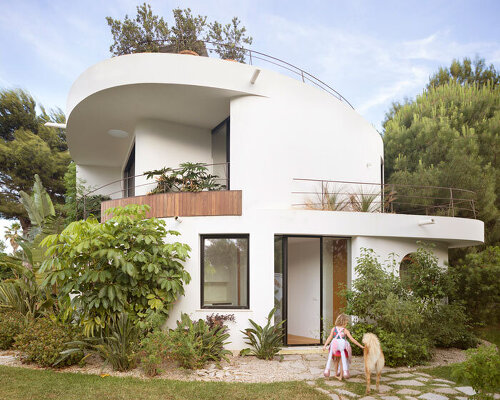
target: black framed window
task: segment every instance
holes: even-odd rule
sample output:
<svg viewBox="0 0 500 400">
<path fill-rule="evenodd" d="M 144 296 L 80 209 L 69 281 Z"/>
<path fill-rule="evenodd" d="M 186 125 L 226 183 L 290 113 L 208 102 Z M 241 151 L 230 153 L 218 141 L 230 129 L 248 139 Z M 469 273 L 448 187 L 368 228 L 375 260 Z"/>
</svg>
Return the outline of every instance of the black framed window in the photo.
<svg viewBox="0 0 500 400">
<path fill-rule="evenodd" d="M 233 234 L 225 235 L 201 235 L 201 308 L 214 308 L 245 309 L 249 309 L 249 235 Z"/>
<path fill-rule="evenodd" d="M 225 186 L 225 190 L 230 190 L 230 118 L 228 117 L 214 128 L 211 135 L 212 145 L 213 172 L 218 178 L 218 183 Z"/>
<path fill-rule="evenodd" d="M 135 144 L 133 146 L 123 173 L 124 183 L 124 197 L 131 197 L 135 196 Z"/>
</svg>

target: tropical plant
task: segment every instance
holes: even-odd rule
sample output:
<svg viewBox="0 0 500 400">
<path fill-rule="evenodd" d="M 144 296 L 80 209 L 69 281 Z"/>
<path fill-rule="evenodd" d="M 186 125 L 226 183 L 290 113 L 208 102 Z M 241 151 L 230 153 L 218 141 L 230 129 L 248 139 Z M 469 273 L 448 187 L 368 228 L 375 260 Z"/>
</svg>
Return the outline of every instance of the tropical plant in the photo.
<svg viewBox="0 0 500 400">
<path fill-rule="evenodd" d="M 80 340 L 66 342 L 65 349 L 60 351 L 60 357 L 52 363 L 56 366 L 64 365 L 67 361 L 76 355 L 86 353 L 86 357 L 91 354 L 97 355 L 103 359 L 106 364 L 110 364 L 114 370 L 121 371 L 126 371 L 135 367 L 137 360 L 137 354 L 140 330 L 138 326 L 133 322 L 127 313 L 120 313 L 109 323 L 101 331 L 99 335 L 92 337 L 87 337 Z"/>
<path fill-rule="evenodd" d="M 9 311 L 0 311 L 0 350 L 6 350 L 10 348 L 13 344 L 16 336 L 23 331 L 26 323 L 24 316 L 16 311 Z"/>
<path fill-rule="evenodd" d="M 177 325 L 175 329 L 169 330 L 167 337 L 169 352 L 169 357 L 177 361 L 181 367 L 191 369 L 202 368 L 207 362 L 212 361 L 219 363 L 222 359 L 229 361 L 227 357 L 231 352 L 223 347 L 230 342 L 225 342 L 230 336 L 225 325 L 216 325 L 212 328 L 204 320 L 192 321 L 187 314 L 181 313 L 181 319 L 177 321 Z"/>
<path fill-rule="evenodd" d="M 43 240 L 42 245 L 46 246 L 48 259 L 42 264 L 41 271 L 47 275 L 41 286 L 47 288 L 57 284 L 59 298 L 74 294 L 74 304 L 80 311 L 85 334 L 92 337 L 96 330 L 104 328 L 123 312 L 129 313 L 136 322 L 144 321 L 152 314 L 158 312 L 167 316 L 172 305 L 184 292 L 183 284 L 190 282 L 190 276 L 181 264 L 188 258 L 189 246 L 178 242 L 164 243 L 164 237 L 180 235 L 177 231 L 166 230 L 164 221 L 156 218 L 146 219 L 146 213 L 150 207 L 145 205 L 130 205 L 125 207 L 107 210 L 113 217 L 101 224 L 93 217 L 71 223 L 60 234 L 48 236 Z"/>
<path fill-rule="evenodd" d="M 170 192 L 198 192 L 206 190 L 211 191 L 224 189 L 225 186 L 217 182 L 219 177 L 215 175 L 211 175 L 208 171 L 208 167 L 202 163 L 193 163 L 187 162 L 179 165 L 179 169 L 166 168 L 144 172 L 148 180 L 156 177 L 157 185 L 149 194 L 165 193 Z"/>
<path fill-rule="evenodd" d="M 52 367 L 60 356 L 60 353 L 64 350 L 66 342 L 70 342 L 76 339 L 80 335 L 79 331 L 75 326 L 54 321 L 48 318 L 38 318 L 32 320 L 24 331 L 16 336 L 14 347 L 22 352 L 22 362 L 34 362 L 41 366 Z M 77 363 L 83 358 L 83 352 L 79 351 L 74 353 L 56 365 L 60 367 Z"/>
<path fill-rule="evenodd" d="M 247 328 L 243 331 L 241 331 L 245 336 L 245 343 L 251 346 L 251 348 L 246 348 L 240 351 L 240 355 L 254 355 L 258 358 L 268 360 L 272 360 L 274 357 L 280 350 L 283 344 L 283 339 L 284 335 L 282 327 L 285 321 L 284 319 L 278 323 L 273 323 L 273 317 L 277 308 L 273 308 L 267 316 L 267 324 L 262 327 L 249 318 L 249 321 L 253 328 Z"/>
<path fill-rule="evenodd" d="M 140 364 L 147 376 L 156 376 L 160 371 L 160 366 L 168 357 L 168 344 L 167 333 L 158 329 L 149 333 L 140 341 Z"/>
<path fill-rule="evenodd" d="M 6 228 L 5 231 L 4 235 L 5 239 L 9 240 L 11 246 L 13 250 L 12 249 L 12 253 L 14 256 L 19 246 L 17 239 L 20 238 L 19 230 L 21 229 L 21 225 L 18 223 L 12 223 L 10 227 Z"/>
<path fill-rule="evenodd" d="M 482 346 L 476 349 L 471 349 L 467 350 L 467 360 L 463 363 L 456 365 L 452 373 L 455 378 L 467 380 L 475 391 L 477 393 L 471 397 L 474 399 L 493 399 L 500 386 L 500 350 L 494 345 Z"/>
</svg>

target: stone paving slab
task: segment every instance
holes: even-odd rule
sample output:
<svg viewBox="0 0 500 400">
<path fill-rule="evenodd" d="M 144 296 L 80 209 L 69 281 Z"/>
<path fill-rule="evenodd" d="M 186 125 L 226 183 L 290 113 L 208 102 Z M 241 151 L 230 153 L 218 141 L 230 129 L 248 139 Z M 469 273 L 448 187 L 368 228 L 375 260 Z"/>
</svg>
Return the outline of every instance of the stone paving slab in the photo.
<svg viewBox="0 0 500 400">
<path fill-rule="evenodd" d="M 356 398 L 361 397 L 357 394 L 356 394 L 344 389 L 335 389 L 338 394 L 354 398 Z"/>
<path fill-rule="evenodd" d="M 470 386 L 467 386 L 463 387 L 455 387 L 455 389 L 469 396 L 476 394 L 475 390 L 471 387 Z"/>
<path fill-rule="evenodd" d="M 457 400 L 468 400 L 468 397 L 458 396 L 454 398 Z"/>
<path fill-rule="evenodd" d="M 302 355 L 296 354 L 284 354 L 286 355 L 282 355 L 283 359 L 283 361 L 291 361 L 302 360 Z"/>
<path fill-rule="evenodd" d="M 358 378 L 356 377 L 357 378 L 352 378 L 348 379 L 349 382 L 362 383 L 366 382 L 365 381 L 365 379 Z"/>
<path fill-rule="evenodd" d="M 419 400 L 415 397 L 409 396 L 405 396 L 405 399 L 408 400 Z"/>
<path fill-rule="evenodd" d="M 387 382 L 392 381 L 395 379 L 384 376 L 382 376 L 380 379 L 381 382 Z"/>
<path fill-rule="evenodd" d="M 364 397 L 363 397 L 360 399 L 358 400 L 376 400 L 376 398 L 371 396 L 366 396 Z"/>
<path fill-rule="evenodd" d="M 431 379 L 430 378 L 424 377 L 420 376 L 422 377 L 417 377 L 416 380 L 418 380 L 422 382 L 427 382 Z"/>
<path fill-rule="evenodd" d="M 404 372 L 406 373 L 400 373 L 388 375 L 389 378 L 409 378 L 414 377 L 414 374 Z"/>
<path fill-rule="evenodd" d="M 423 386 L 425 385 L 421 382 L 414 379 L 412 380 L 397 380 L 390 383 L 394 385 L 407 386 Z"/>
<path fill-rule="evenodd" d="M 329 386 L 339 387 L 340 386 L 344 386 L 344 382 L 340 381 L 336 380 L 325 380 L 324 383 Z"/>
<path fill-rule="evenodd" d="M 426 393 L 418 397 L 419 399 L 428 400 L 448 400 L 448 397 L 441 395 L 433 393 Z"/>
<path fill-rule="evenodd" d="M 319 387 L 315 387 L 315 391 L 316 390 L 324 394 L 330 395 L 329 394 L 331 393 L 327 390 Z"/>
<path fill-rule="evenodd" d="M 434 389 L 434 392 L 445 394 L 451 394 L 449 395 L 458 394 L 460 393 L 451 388 L 446 388 L 442 387 L 444 388 L 438 388 Z"/>
<path fill-rule="evenodd" d="M 386 400 L 399 400 L 399 397 L 397 396 L 380 396 L 381 399 Z"/>
<path fill-rule="evenodd" d="M 417 395 L 421 394 L 421 392 L 417 390 L 405 388 L 406 389 L 402 389 L 396 392 L 397 394 L 406 395 Z"/>
<path fill-rule="evenodd" d="M 450 384 L 453 385 L 456 383 L 454 382 L 449 380 L 438 378 L 436 378 L 432 379 L 437 382 Z"/>
<path fill-rule="evenodd" d="M 420 375 L 425 377 L 432 378 L 432 376 L 428 374 L 421 372 L 414 372 L 414 374 Z"/>
<path fill-rule="evenodd" d="M 449 384 L 439 383 L 430 383 L 433 385 L 439 387 L 450 387 L 450 385 Z"/>
<path fill-rule="evenodd" d="M 331 399 L 336 400 L 341 400 L 341 399 L 338 395 L 334 393 L 330 393 L 329 396 Z"/>
<path fill-rule="evenodd" d="M 381 393 L 385 393 L 389 391 L 393 390 L 393 388 L 389 386 L 382 384 L 380 385 L 379 386 L 379 392 Z M 376 386 L 375 387 L 376 389 Z"/>
</svg>

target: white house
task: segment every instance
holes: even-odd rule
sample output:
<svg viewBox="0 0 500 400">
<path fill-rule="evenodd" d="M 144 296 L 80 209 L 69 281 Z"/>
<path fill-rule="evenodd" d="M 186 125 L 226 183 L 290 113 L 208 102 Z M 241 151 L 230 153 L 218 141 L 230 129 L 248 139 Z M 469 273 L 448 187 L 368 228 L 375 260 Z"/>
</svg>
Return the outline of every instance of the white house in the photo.
<svg viewBox="0 0 500 400">
<path fill-rule="evenodd" d="M 77 165 L 77 174 L 92 188 L 102 187 L 94 193 L 110 194 L 114 200 L 103 203 L 103 209 L 113 205 L 137 202 L 152 204 L 152 215 L 166 218 L 169 227 L 182 233 L 181 241 L 190 245 L 193 251 L 186 267 L 192 277 L 185 296 L 175 305 L 169 323 L 174 325 L 181 312 L 187 312 L 194 318 L 202 318 L 211 313 L 233 313 L 236 321 L 230 324 L 232 350 L 245 347 L 240 330 L 248 326 L 249 317 L 262 324 L 275 303 L 286 320 L 286 345 L 320 343 L 322 326 L 333 320 L 340 307 L 337 284 L 355 279 L 353 268 L 362 248 L 372 248 L 384 259 L 391 253 L 397 253 L 397 261 L 417 249 L 419 239 L 435 243 L 435 253 L 443 265 L 447 260 L 449 248 L 481 244 L 484 238 L 484 223 L 472 218 L 399 214 L 382 212 L 387 201 L 378 191 L 383 183 L 383 143 L 379 133 L 344 100 L 322 89 L 329 89 L 312 77 L 299 72 L 299 80 L 256 66 L 205 57 L 156 53 L 144 53 L 111 58 L 91 67 L 72 84 L 67 103 L 67 137 L 71 154 Z M 213 173 L 227 180 L 228 191 L 145 195 L 154 187 L 141 173 L 166 166 L 174 168 L 186 161 L 210 164 Z M 321 211 L 303 205 L 319 197 L 323 202 L 325 189 L 342 191 L 343 200 L 353 199 L 349 193 L 357 188 L 366 193 L 375 193 L 373 212 Z"/>
</svg>

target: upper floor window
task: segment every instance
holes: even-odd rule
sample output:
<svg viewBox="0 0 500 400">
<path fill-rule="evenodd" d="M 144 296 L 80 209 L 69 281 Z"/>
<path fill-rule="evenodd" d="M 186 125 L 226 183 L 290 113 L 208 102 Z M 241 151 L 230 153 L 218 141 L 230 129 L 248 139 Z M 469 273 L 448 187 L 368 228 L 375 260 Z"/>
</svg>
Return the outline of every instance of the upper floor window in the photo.
<svg viewBox="0 0 500 400">
<path fill-rule="evenodd" d="M 123 174 L 124 184 L 123 188 L 124 192 L 124 197 L 131 197 L 135 196 L 135 143 L 131 151 L 128 159 Z"/>
<path fill-rule="evenodd" d="M 249 309 L 249 235 L 202 235 L 201 240 L 201 308 L 236 308 Z"/>
<path fill-rule="evenodd" d="M 211 140 L 212 150 L 212 158 L 214 166 L 213 167 L 213 174 L 219 177 L 220 179 L 217 183 L 224 185 L 227 190 L 229 190 L 230 166 L 230 120 L 229 117 L 212 130 Z"/>
</svg>

